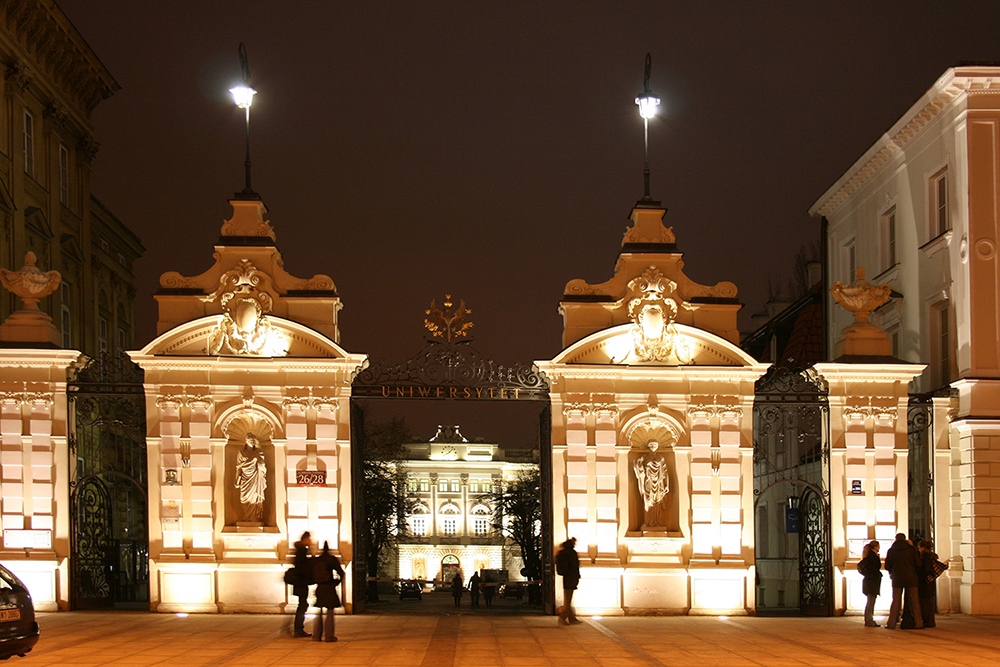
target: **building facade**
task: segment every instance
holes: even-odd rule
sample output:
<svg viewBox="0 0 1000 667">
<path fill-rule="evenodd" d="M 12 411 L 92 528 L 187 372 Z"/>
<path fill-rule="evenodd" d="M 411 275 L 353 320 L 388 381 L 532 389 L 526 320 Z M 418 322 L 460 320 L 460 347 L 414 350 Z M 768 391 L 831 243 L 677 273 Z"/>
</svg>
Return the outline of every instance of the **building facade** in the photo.
<svg viewBox="0 0 1000 667">
<path fill-rule="evenodd" d="M 1000 299 L 1000 274 L 996 249 L 1000 232 L 998 193 L 1000 189 L 1000 91 L 997 67 L 963 66 L 948 70 L 813 206 L 809 212 L 823 220 L 830 280 L 850 284 L 862 266 L 872 283 L 891 287 L 892 298 L 871 316 L 889 335 L 893 356 L 926 364 L 926 369 L 911 383 L 912 403 L 924 405 L 928 446 L 913 454 L 920 459 L 909 463 L 910 486 L 921 499 L 909 508 L 911 533 L 923 532 L 934 539 L 936 552 L 952 566 L 939 585 L 939 606 L 944 610 L 991 614 L 1000 612 L 1000 561 L 997 557 L 1000 472 L 995 462 L 1000 424 Z M 828 331 L 831 347 L 848 320 L 843 312 L 831 307 L 832 325 Z M 927 516 L 915 523 L 915 514 Z"/>
<path fill-rule="evenodd" d="M 94 355 L 106 350 L 122 352 L 135 347 L 133 304 L 135 293 L 132 263 L 145 252 L 139 239 L 91 194 L 91 163 L 98 149 L 90 116 L 97 105 L 121 88 L 56 4 L 50 0 L 21 0 L 0 6 L 0 62 L 5 70 L 0 90 L 5 101 L 0 124 L 0 267 L 15 271 L 24 265 L 26 252 L 33 252 L 42 271 L 58 270 L 63 278 L 57 294 L 40 305 L 52 319 L 57 334 L 49 344 Z M 20 307 L 12 294 L 0 299 L 0 322 Z"/>
<path fill-rule="evenodd" d="M 506 480 L 528 470 L 537 470 L 537 463 L 505 460 L 505 453 L 497 444 L 466 440 L 457 426 L 443 425 L 429 441 L 407 444 L 408 458 L 404 463 L 407 474 L 408 492 L 416 504 L 408 520 L 410 537 L 399 544 L 398 578 L 438 583 L 448 583 L 459 572 L 465 581 L 475 572 L 485 569 L 507 571 L 509 581 L 522 579 L 520 553 L 494 532 L 492 499 L 488 496 Z"/>
</svg>

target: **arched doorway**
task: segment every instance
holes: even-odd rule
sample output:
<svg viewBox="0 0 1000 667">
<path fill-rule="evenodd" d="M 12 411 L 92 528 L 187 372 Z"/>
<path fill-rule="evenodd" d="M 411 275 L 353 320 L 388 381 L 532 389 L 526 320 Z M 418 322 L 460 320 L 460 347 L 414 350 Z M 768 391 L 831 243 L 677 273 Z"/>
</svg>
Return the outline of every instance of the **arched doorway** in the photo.
<svg viewBox="0 0 1000 667">
<path fill-rule="evenodd" d="M 441 563 L 441 580 L 445 582 L 449 585 L 456 575 L 461 575 L 461 568 L 459 558 L 452 554 L 450 554 L 443 557 Z"/>
</svg>

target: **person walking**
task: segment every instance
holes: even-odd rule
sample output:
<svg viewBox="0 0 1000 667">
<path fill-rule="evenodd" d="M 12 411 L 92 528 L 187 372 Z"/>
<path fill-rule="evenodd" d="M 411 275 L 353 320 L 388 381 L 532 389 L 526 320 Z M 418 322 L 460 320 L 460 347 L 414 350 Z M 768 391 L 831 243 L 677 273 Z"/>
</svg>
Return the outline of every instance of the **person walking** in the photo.
<svg viewBox="0 0 1000 667">
<path fill-rule="evenodd" d="M 480 586 L 481 578 L 477 570 L 470 579 L 469 586 L 471 608 L 479 608 Z"/>
<path fill-rule="evenodd" d="M 885 561 L 885 569 L 889 572 L 892 583 L 892 601 L 886 628 L 894 630 L 900 617 L 903 596 L 905 595 L 912 610 L 915 629 L 923 629 L 924 625 L 920 613 L 918 593 L 919 574 L 922 564 L 919 552 L 907 539 L 905 534 L 898 533 L 892 546 L 888 549 Z"/>
<path fill-rule="evenodd" d="M 493 599 L 497 589 L 497 583 L 495 582 L 492 574 L 488 573 L 483 577 L 481 585 L 483 598 L 487 608 L 491 607 Z"/>
<path fill-rule="evenodd" d="M 298 598 L 298 604 L 295 612 L 293 628 L 293 637 L 308 637 L 309 635 L 304 628 L 305 614 L 309 605 L 308 600 L 309 586 L 312 582 L 312 572 L 309 554 L 312 543 L 310 531 L 305 531 L 301 536 L 299 541 L 294 543 L 295 553 L 293 568 L 294 574 L 293 594 Z"/>
<path fill-rule="evenodd" d="M 452 593 L 454 600 L 454 605 L 456 608 L 461 606 L 461 600 L 463 593 L 463 580 L 460 572 L 455 575 L 452 581 Z"/>
<path fill-rule="evenodd" d="M 938 558 L 937 554 L 933 551 L 933 544 L 929 541 L 922 541 L 917 544 L 921 558 L 921 567 L 919 571 L 918 592 L 920 614 L 925 628 L 936 627 L 935 617 L 936 605 L 936 580 L 933 565 Z"/>
<path fill-rule="evenodd" d="M 862 557 L 857 566 L 858 571 L 863 575 L 862 589 L 867 598 L 864 618 L 866 627 L 879 627 L 873 616 L 876 600 L 880 593 L 882 577 L 881 566 L 881 560 L 878 553 L 880 547 L 879 542 L 873 540 L 863 548 Z"/>
<path fill-rule="evenodd" d="M 576 616 L 572 603 L 573 594 L 579 584 L 580 574 L 579 557 L 575 549 L 576 537 L 571 537 L 561 544 L 561 548 L 556 557 L 556 570 L 563 578 L 564 604 L 559 613 L 559 623 L 566 625 L 582 623 Z"/>
<path fill-rule="evenodd" d="M 313 558 L 313 573 L 317 584 L 316 591 L 315 605 L 320 611 L 314 622 L 313 640 L 322 641 L 331 642 L 336 642 L 335 629 L 335 615 L 334 611 L 341 603 L 337 590 L 344 577 L 344 572 L 337 556 L 330 551 L 328 542 L 324 542 L 322 553 Z M 323 610 L 326 609 L 326 619 L 324 625 Z"/>
</svg>

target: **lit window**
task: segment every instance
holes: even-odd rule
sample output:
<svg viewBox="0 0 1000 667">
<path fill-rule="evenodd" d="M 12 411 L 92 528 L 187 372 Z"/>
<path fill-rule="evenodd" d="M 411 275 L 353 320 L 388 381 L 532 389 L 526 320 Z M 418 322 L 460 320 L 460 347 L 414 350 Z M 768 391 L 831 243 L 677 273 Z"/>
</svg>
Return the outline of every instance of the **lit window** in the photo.
<svg viewBox="0 0 1000 667">
<path fill-rule="evenodd" d="M 489 520 L 485 518 L 480 517 L 476 517 L 473 524 L 475 534 L 480 535 L 486 535 L 489 531 Z"/>
<path fill-rule="evenodd" d="M 929 214 L 931 222 L 931 234 L 932 238 L 942 235 L 951 229 L 949 203 L 948 170 L 944 168 L 932 177 L 929 184 L 930 200 L 930 209 Z"/>
<path fill-rule="evenodd" d="M 69 152 L 65 145 L 60 144 L 59 149 L 59 189 L 60 203 L 65 206 L 69 206 Z"/>
<path fill-rule="evenodd" d="M 452 493 L 456 493 L 460 491 L 460 483 L 458 479 L 453 479 L 450 483 L 450 489 Z"/>
<path fill-rule="evenodd" d="M 479 485 L 478 480 L 470 480 L 469 487 L 470 493 L 479 493 Z"/>
<path fill-rule="evenodd" d="M 441 479 L 440 478 L 438 485 L 438 491 L 444 493 L 442 492 L 447 492 L 448 488 L 447 484 L 447 480 Z"/>
<path fill-rule="evenodd" d="M 413 534 L 417 536 L 425 536 L 427 533 L 427 519 L 424 517 L 411 517 L 411 529 Z"/>
<path fill-rule="evenodd" d="M 408 491 L 412 492 L 416 492 L 418 488 L 418 480 L 415 478 L 408 478 Z"/>
<path fill-rule="evenodd" d="M 892 207 L 881 216 L 880 224 L 881 240 L 881 249 L 882 271 L 892 268 L 897 262 L 896 235 L 896 208 Z"/>
<path fill-rule="evenodd" d="M 429 479 L 425 478 L 420 480 L 420 492 L 429 492 L 430 488 L 430 484 Z"/>
<path fill-rule="evenodd" d="M 456 518 L 447 517 L 442 519 L 442 530 L 443 534 L 448 535 L 453 535 L 457 534 L 457 526 L 458 522 Z"/>
<path fill-rule="evenodd" d="M 23 140 L 24 162 L 24 170 L 27 175 L 34 177 L 34 159 L 33 148 L 34 120 L 31 113 L 25 110 L 24 115 Z"/>
</svg>

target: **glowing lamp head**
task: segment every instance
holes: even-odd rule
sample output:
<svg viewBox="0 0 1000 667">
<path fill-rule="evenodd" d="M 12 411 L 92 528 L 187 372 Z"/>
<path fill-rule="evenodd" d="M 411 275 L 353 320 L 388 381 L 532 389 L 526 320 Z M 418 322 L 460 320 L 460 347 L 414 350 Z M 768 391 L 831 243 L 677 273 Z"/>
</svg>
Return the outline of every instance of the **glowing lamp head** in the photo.
<svg viewBox="0 0 1000 667">
<path fill-rule="evenodd" d="M 251 87 L 246 85 L 239 85 L 229 90 L 233 96 L 235 104 L 242 109 L 249 109 L 252 105 L 253 97 L 257 92 Z"/>
<path fill-rule="evenodd" d="M 639 106 L 640 116 L 645 119 L 653 118 L 656 114 L 657 108 L 661 101 L 657 96 L 647 89 L 643 94 L 635 99 L 635 103 Z"/>
</svg>

